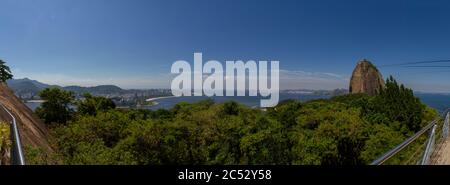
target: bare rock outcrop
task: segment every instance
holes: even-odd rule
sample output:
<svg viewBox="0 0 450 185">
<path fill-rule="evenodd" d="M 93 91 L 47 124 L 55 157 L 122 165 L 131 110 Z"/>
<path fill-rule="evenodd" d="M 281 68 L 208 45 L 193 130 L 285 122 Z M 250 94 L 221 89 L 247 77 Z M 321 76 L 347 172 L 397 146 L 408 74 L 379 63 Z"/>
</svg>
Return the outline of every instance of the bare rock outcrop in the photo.
<svg viewBox="0 0 450 185">
<path fill-rule="evenodd" d="M 27 107 L 19 98 L 15 96 L 12 90 L 4 83 L 0 83 L 0 103 L 13 114 L 16 119 L 17 124 L 19 129 L 20 135 L 24 150 L 26 150 L 26 146 L 34 147 L 35 148 L 39 148 L 47 152 L 54 152 L 50 145 L 48 141 L 49 135 L 48 130 L 46 126 L 37 116 L 33 114 L 32 110 Z M 10 121 L 11 117 L 3 111 L 0 114 L 0 121 Z"/>
<path fill-rule="evenodd" d="M 385 83 L 381 74 L 375 66 L 369 61 L 365 59 L 357 63 L 357 65 L 354 70 L 350 81 L 350 85 L 349 89 L 350 93 L 354 94 L 359 93 L 365 93 L 371 96 L 376 95 L 381 89 L 385 87 Z"/>
</svg>

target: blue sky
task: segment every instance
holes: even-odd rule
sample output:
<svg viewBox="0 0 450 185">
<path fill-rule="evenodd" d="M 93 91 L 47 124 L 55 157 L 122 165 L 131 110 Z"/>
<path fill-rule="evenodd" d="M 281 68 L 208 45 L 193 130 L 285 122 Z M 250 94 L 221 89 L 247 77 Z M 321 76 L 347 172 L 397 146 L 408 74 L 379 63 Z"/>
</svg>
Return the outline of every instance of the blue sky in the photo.
<svg viewBox="0 0 450 185">
<path fill-rule="evenodd" d="M 173 62 L 180 59 L 192 62 L 194 52 L 202 52 L 205 60 L 213 59 L 221 61 L 230 60 L 279 60 L 281 71 L 281 88 L 299 88 L 322 89 L 347 88 L 350 75 L 357 61 L 366 57 L 378 66 L 385 77 L 392 75 L 401 82 L 417 91 L 450 92 L 450 67 L 432 68 L 411 68 L 396 66 L 382 66 L 398 63 L 450 59 L 450 2 L 443 1 L 385 0 L 368 1 L 330 0 L 291 1 L 223 0 L 161 1 L 139 0 L 1 0 L 0 5 L 0 57 L 10 65 L 17 78 L 27 77 L 48 83 L 62 85 L 85 85 L 114 84 L 126 88 L 153 88 L 170 87 L 170 68 Z"/>
</svg>

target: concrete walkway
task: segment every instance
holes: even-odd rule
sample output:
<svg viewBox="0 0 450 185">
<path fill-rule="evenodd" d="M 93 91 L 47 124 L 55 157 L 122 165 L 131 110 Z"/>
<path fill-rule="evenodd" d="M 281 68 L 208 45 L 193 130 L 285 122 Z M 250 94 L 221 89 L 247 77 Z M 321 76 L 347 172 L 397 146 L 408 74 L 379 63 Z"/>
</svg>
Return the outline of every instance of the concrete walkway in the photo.
<svg viewBox="0 0 450 185">
<path fill-rule="evenodd" d="M 447 140 L 443 142 L 440 146 L 438 146 L 435 156 L 433 157 L 432 164 L 435 165 L 450 165 L 450 142 L 447 138 Z"/>
</svg>

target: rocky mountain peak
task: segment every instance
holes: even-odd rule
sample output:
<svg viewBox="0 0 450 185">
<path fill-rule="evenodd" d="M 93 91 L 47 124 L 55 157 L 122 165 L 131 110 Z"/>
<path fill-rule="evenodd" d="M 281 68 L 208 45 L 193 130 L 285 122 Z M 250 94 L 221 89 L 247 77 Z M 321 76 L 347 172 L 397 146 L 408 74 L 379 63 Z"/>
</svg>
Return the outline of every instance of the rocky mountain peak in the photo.
<svg viewBox="0 0 450 185">
<path fill-rule="evenodd" d="M 354 70 L 350 81 L 350 85 L 349 89 L 351 94 L 360 93 L 367 93 L 367 94 L 372 96 L 377 94 L 377 92 L 385 86 L 385 83 L 381 74 L 375 66 L 369 61 L 365 59 L 359 61 L 356 66 Z"/>
</svg>

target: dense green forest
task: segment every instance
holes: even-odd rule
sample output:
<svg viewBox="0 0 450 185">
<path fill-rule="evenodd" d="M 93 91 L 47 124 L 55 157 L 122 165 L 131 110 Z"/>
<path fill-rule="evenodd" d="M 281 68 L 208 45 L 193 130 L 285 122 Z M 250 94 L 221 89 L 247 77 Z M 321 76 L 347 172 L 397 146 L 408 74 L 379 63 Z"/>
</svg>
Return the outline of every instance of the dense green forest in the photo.
<svg viewBox="0 0 450 185">
<path fill-rule="evenodd" d="M 338 96 L 328 99 L 303 102 L 292 100 L 281 102 L 275 107 L 266 110 L 252 109 L 236 102 L 214 103 L 211 99 L 194 103 L 180 103 L 169 110 L 133 110 L 115 109 L 113 102 L 106 98 L 92 96 L 87 94 L 83 100 L 76 102 L 77 111 L 72 110 L 68 104 L 74 103 L 72 94 L 58 89 L 48 89 L 41 92 L 41 97 L 47 100 L 36 112 L 49 126 L 53 135 L 52 142 L 57 152 L 51 155 L 46 154 L 38 149 L 28 148 L 27 157 L 29 163 L 62 164 L 258 164 L 349 165 L 367 164 L 417 131 L 438 115 L 436 111 L 424 105 L 414 96 L 412 91 L 399 84 L 392 77 L 387 80 L 385 89 L 376 96 L 368 96 L 364 94 L 357 94 Z M 409 153 L 392 160 L 392 164 L 405 160 Z"/>
</svg>

